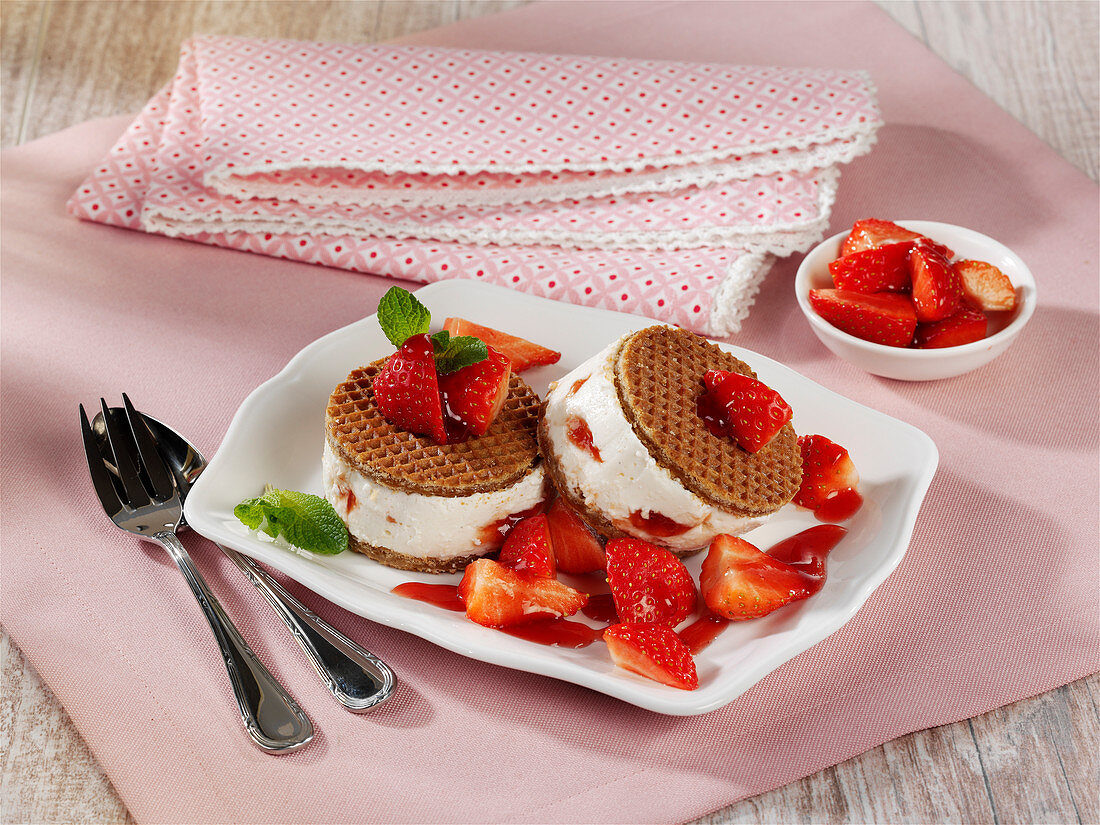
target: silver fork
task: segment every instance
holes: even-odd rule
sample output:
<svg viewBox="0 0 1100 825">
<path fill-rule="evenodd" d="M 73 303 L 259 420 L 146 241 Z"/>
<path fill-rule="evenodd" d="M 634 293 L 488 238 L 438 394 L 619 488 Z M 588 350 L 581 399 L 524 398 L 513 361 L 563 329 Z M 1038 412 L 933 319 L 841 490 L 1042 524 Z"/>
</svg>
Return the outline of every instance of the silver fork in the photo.
<svg viewBox="0 0 1100 825">
<path fill-rule="evenodd" d="M 175 533 L 183 517 L 180 495 L 144 419 L 139 416 L 125 397 L 121 416 L 114 416 L 101 398 L 104 432 L 98 436 L 90 425 L 84 407 L 80 405 L 83 442 L 93 484 L 100 501 L 109 518 L 118 528 L 162 545 L 182 572 L 212 629 L 228 671 L 243 723 L 253 742 L 266 752 L 283 753 L 299 748 L 313 739 L 313 726 L 299 706 L 259 660 L 233 624 L 193 564 Z"/>
<path fill-rule="evenodd" d="M 358 713 L 370 711 L 385 703 L 395 690 L 396 678 L 391 668 L 384 662 L 320 618 L 290 594 L 256 562 L 232 549 L 215 543 L 242 571 L 257 588 L 285 624 L 332 695 L 348 710 Z M 138 411 L 154 438 L 158 451 L 172 475 L 184 506 L 193 483 L 209 464 L 197 447 L 175 430 L 149 415 Z M 92 421 L 93 433 L 103 432 L 103 414 L 99 413 Z M 124 415 L 124 409 L 115 407 L 110 410 L 116 416 Z M 179 529 L 186 527 L 186 507 Z"/>
</svg>

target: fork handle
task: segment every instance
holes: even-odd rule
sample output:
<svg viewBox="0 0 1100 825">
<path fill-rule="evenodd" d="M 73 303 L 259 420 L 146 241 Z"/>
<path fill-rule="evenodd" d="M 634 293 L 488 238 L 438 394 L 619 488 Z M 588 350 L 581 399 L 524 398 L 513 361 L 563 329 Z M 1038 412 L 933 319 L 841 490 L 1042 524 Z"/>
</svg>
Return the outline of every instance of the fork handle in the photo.
<svg viewBox="0 0 1100 825">
<path fill-rule="evenodd" d="M 251 559 L 229 548 L 217 545 L 236 564 L 260 591 L 287 626 L 318 674 L 336 699 L 346 708 L 357 713 L 369 711 L 388 699 L 395 687 L 396 681 L 393 671 L 382 661 L 317 616 L 289 593 L 261 567 Z"/>
<path fill-rule="evenodd" d="M 245 727 L 253 742 L 264 751 L 284 754 L 310 742 L 314 734 L 313 726 L 296 702 L 260 661 L 234 625 L 196 568 L 187 552 L 173 532 L 163 531 L 151 536 L 171 555 L 190 587 L 211 627 L 222 654 Z"/>
</svg>

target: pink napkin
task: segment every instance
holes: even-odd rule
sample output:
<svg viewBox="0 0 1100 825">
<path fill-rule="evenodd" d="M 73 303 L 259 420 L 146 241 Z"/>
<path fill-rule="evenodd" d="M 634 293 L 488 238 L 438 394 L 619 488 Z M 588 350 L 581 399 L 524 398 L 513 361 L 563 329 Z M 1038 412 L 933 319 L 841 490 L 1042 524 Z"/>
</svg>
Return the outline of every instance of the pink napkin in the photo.
<svg viewBox="0 0 1100 825">
<path fill-rule="evenodd" d="M 929 53 L 870 3 L 754 4 L 615 3 L 541 4 L 417 36 L 435 45 L 711 61 L 864 67 L 875 75 L 886 122 L 874 152 L 852 163 L 838 194 L 831 231 L 861 217 L 930 218 L 971 226 L 1008 244 L 1031 266 L 1041 306 L 1009 352 L 979 371 L 940 383 L 908 384 L 872 377 L 831 356 L 811 334 L 789 291 L 797 259 L 777 263 L 735 342 L 788 364 L 831 389 L 925 429 L 940 447 L 941 463 L 903 564 L 840 632 L 783 666 L 730 706 L 698 718 L 661 717 L 576 686 L 464 659 L 407 634 L 361 620 L 291 585 L 306 603 L 395 666 L 402 684 L 391 704 L 364 718 L 347 714 L 331 700 L 253 588 L 205 540 L 184 536 L 199 566 L 260 655 L 297 696 L 321 733 L 309 748 L 280 759 L 258 753 L 242 735 L 222 667 L 185 587 L 161 551 L 129 540 L 108 523 L 90 491 L 77 431 L 76 405 L 128 392 L 142 408 L 179 428 L 212 454 L 242 398 L 312 339 L 370 313 L 390 280 L 74 221 L 63 203 L 127 128 L 130 118 L 92 122 L 3 153 L 0 337 L 1 620 L 71 716 L 138 822 L 670 822 L 687 820 L 822 769 L 910 731 L 954 721 L 1064 684 L 1100 668 L 1100 573 L 1096 564 L 1098 333 L 1096 186 Z M 1066 742 L 1068 758 L 1085 758 L 1090 743 Z"/>
<path fill-rule="evenodd" d="M 796 169 L 803 171 L 845 161 L 867 151 L 879 120 L 867 76 L 861 72 L 777 68 L 390 45 L 346 45 L 202 36 L 185 49 L 180 70 L 193 80 L 190 89 L 203 121 L 201 138 L 204 182 L 223 192 L 222 180 L 255 194 L 248 176 L 277 171 L 295 173 L 316 168 L 381 173 L 365 177 L 394 192 L 418 174 L 449 179 L 452 203 L 478 203 L 481 185 L 493 185 L 520 190 L 509 202 L 531 199 L 529 189 L 562 189 L 558 197 L 642 191 L 629 175 L 676 168 L 680 186 Z M 399 200 L 419 202 L 415 194 L 405 192 Z M 606 192 L 611 180 L 624 188 Z"/>
<path fill-rule="evenodd" d="M 352 269 L 432 281 L 462 273 L 558 299 L 650 314 L 697 330 L 723 334 L 738 329 L 771 258 L 804 249 L 821 237 L 838 186 L 835 166 L 869 150 L 879 117 L 863 72 L 765 68 L 393 46 L 356 46 L 204 36 L 184 45 L 174 83 L 152 100 L 105 162 L 76 192 L 69 208 L 83 218 Z M 611 272 L 607 257 L 586 250 L 615 250 Z"/>
</svg>

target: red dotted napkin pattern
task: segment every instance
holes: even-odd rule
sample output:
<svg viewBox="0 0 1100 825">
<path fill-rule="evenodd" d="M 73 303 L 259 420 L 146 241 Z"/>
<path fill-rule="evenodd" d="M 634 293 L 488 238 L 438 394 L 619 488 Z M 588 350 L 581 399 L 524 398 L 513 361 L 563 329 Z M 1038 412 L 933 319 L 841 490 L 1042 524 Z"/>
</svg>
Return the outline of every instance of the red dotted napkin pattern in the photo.
<svg viewBox="0 0 1100 825">
<path fill-rule="evenodd" d="M 426 282 L 456 277 L 488 280 L 550 298 L 644 314 L 713 335 L 736 332 L 774 255 L 804 250 L 823 235 L 837 187 L 837 165 L 869 150 L 879 121 L 869 80 L 861 73 L 389 46 L 358 46 L 203 36 L 184 44 L 176 77 L 149 104 L 69 202 L 70 212 L 81 218 L 290 259 Z"/>
</svg>

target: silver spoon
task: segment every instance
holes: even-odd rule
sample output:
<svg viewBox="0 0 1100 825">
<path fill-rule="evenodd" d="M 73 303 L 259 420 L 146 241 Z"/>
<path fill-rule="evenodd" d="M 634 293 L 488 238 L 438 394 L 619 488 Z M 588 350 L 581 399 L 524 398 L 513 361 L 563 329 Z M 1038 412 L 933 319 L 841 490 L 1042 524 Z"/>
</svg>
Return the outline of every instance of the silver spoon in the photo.
<svg viewBox="0 0 1100 825">
<path fill-rule="evenodd" d="M 290 594 L 261 567 L 250 558 L 219 544 L 219 548 L 232 560 L 259 590 L 286 625 L 333 696 L 347 709 L 359 714 L 376 708 L 391 696 L 396 685 L 395 675 L 388 665 L 321 619 Z M 207 461 L 194 445 L 168 426 L 146 414 L 139 413 L 145 418 L 162 454 L 172 469 L 182 500 L 186 496 L 192 484 L 207 465 Z"/>
</svg>

